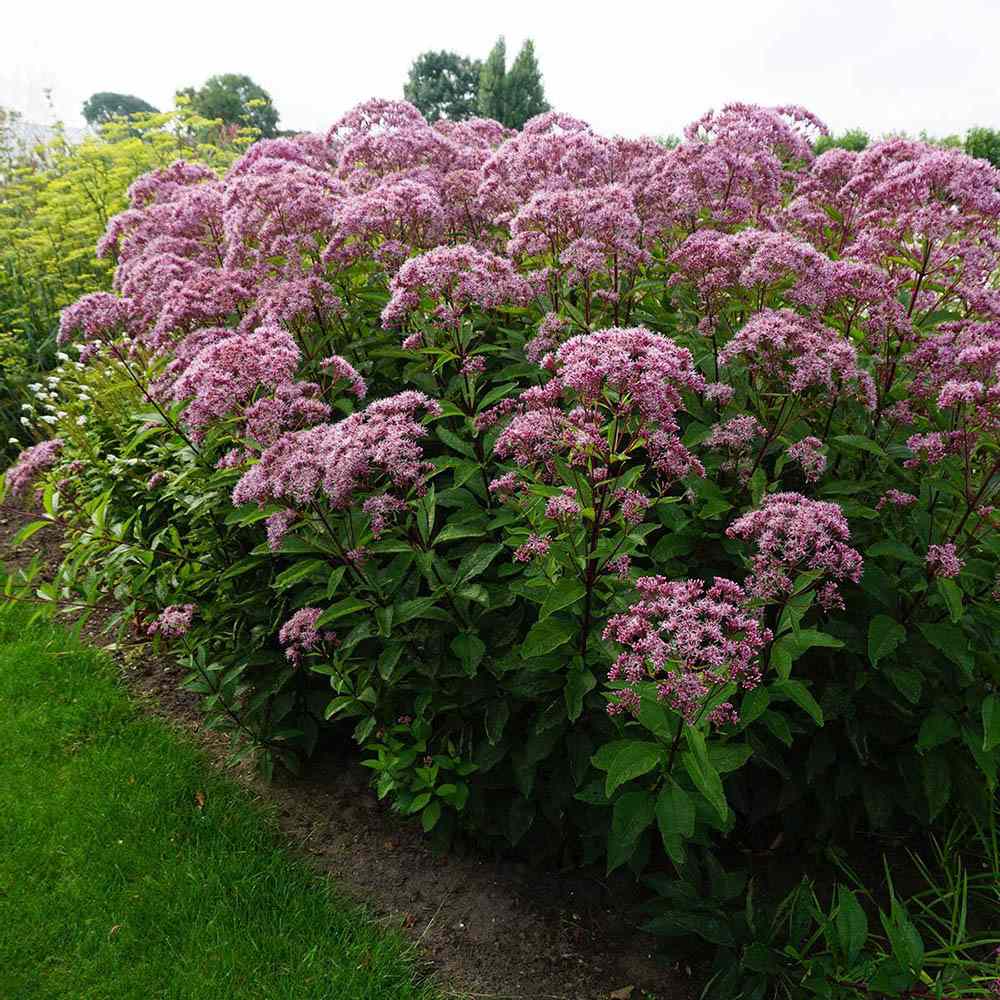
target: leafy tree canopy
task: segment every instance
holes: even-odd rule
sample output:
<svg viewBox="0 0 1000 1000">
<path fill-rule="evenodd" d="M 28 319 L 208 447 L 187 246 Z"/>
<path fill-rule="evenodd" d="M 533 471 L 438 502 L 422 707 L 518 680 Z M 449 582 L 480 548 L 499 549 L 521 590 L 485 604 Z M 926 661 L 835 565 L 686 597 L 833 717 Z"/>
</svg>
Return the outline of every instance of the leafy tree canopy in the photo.
<svg viewBox="0 0 1000 1000">
<path fill-rule="evenodd" d="M 535 54 L 532 39 L 527 39 L 524 44 L 504 80 L 505 118 L 501 120 L 507 126 L 519 129 L 531 118 L 550 110 L 550 106 L 545 97 L 540 70 Z"/>
<path fill-rule="evenodd" d="M 855 152 L 859 152 L 865 149 L 870 143 L 870 137 L 865 131 L 859 128 L 855 128 L 846 131 L 839 136 L 827 135 L 821 135 L 814 144 L 814 151 L 818 155 L 832 148 L 840 148 Z"/>
<path fill-rule="evenodd" d="M 505 100 L 504 85 L 506 73 L 506 52 L 505 39 L 500 37 L 489 54 L 481 70 L 478 95 L 479 113 L 483 116 L 505 123 Z"/>
<path fill-rule="evenodd" d="M 248 76 L 240 74 L 221 74 L 213 76 L 199 89 L 189 87 L 179 92 L 190 99 L 192 109 L 204 118 L 219 119 L 228 124 L 256 128 L 264 139 L 276 137 L 279 116 L 268 93 Z"/>
<path fill-rule="evenodd" d="M 404 97 L 418 108 L 427 120 L 433 122 L 443 118 L 454 121 L 471 118 L 478 114 L 478 104 L 481 64 L 479 60 L 471 60 L 453 52 L 441 50 L 422 53 L 413 63 L 404 90 Z"/>
<path fill-rule="evenodd" d="M 506 65 L 506 41 L 501 37 L 494 46 L 482 68 L 479 85 L 479 114 L 498 120 L 507 127 L 520 128 L 531 118 L 551 108 L 545 98 L 540 71 L 531 39 L 526 40 L 508 72 Z"/>
<path fill-rule="evenodd" d="M 99 92 L 93 94 L 84 102 L 82 112 L 85 119 L 92 126 L 103 125 L 115 118 L 122 118 L 137 114 L 157 113 L 157 109 L 137 96 L 112 92 Z"/>
<path fill-rule="evenodd" d="M 1000 131 L 982 127 L 974 127 L 968 131 L 965 141 L 965 151 L 968 155 L 986 160 L 996 167 L 1000 167 Z"/>
</svg>

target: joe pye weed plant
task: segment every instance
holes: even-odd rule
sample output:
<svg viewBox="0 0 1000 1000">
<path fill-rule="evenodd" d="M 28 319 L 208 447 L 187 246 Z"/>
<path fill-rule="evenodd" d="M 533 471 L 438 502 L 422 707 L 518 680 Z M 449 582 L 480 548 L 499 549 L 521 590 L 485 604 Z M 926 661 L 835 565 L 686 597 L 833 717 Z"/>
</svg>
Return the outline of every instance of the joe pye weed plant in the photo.
<svg viewBox="0 0 1000 1000">
<path fill-rule="evenodd" d="M 115 261 L 114 290 L 87 295 L 62 312 L 60 342 L 80 356 L 51 389 L 53 443 L 25 453 L 7 476 L 7 505 L 39 486 L 45 517 L 65 524 L 68 552 L 59 576 L 34 596 L 56 603 L 96 604 L 113 595 L 123 633 L 182 645 L 192 687 L 242 751 L 293 767 L 325 733 L 360 743 L 379 794 L 444 842 L 459 831 L 563 862 L 628 866 L 676 912 L 685 900 L 733 898 L 743 883 L 719 866 L 718 850 L 841 836 L 857 828 L 929 830 L 947 812 L 989 822 L 1000 750 L 997 614 L 1000 375 L 1000 174 L 985 162 L 904 139 L 812 156 L 822 123 L 801 108 L 730 105 L 693 123 L 677 148 L 601 136 L 577 119 L 548 112 L 515 133 L 486 120 L 429 125 L 406 102 L 372 101 L 349 112 L 325 134 L 258 142 L 224 174 L 182 161 L 140 178 L 97 249 Z M 891 947 L 879 989 L 897 997 L 928 982 L 921 957 Z M 982 993 L 965 965 L 948 988 Z"/>
</svg>

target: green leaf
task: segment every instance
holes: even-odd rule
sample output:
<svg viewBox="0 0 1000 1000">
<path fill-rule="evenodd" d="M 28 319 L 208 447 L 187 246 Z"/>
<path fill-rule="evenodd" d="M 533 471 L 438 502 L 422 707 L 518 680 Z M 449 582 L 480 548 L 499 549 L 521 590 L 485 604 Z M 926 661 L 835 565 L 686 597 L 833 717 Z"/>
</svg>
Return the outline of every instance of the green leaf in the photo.
<svg viewBox="0 0 1000 1000">
<path fill-rule="evenodd" d="M 664 704 L 653 694 L 642 692 L 640 699 L 638 722 L 646 729 L 654 735 L 665 741 L 672 740 L 676 732 L 676 723 L 672 712 L 668 712 Z"/>
<path fill-rule="evenodd" d="M 436 503 L 436 495 L 435 486 L 431 484 L 417 505 L 417 523 L 421 538 L 425 544 L 429 541 L 435 523 Z"/>
<path fill-rule="evenodd" d="M 407 811 L 411 814 L 415 814 L 421 810 L 431 801 L 432 793 L 428 792 L 422 792 L 413 799 Z"/>
<path fill-rule="evenodd" d="M 958 737 L 960 733 L 958 725 L 952 717 L 940 711 L 934 711 L 924 719 L 920 727 L 917 743 L 917 749 L 922 752 L 941 745 Z"/>
<path fill-rule="evenodd" d="M 428 617 L 433 618 L 440 617 L 436 599 L 431 597 L 422 597 L 398 603 L 395 607 L 395 623 L 399 625 L 416 618 Z M 449 620 L 446 615 L 444 620 Z"/>
<path fill-rule="evenodd" d="M 485 729 L 489 742 L 494 745 L 499 743 L 510 716 L 510 709 L 506 700 L 498 700 L 488 703 L 485 714 Z"/>
<path fill-rule="evenodd" d="M 663 536 L 654 547 L 651 556 L 653 562 L 659 564 L 688 554 L 694 549 L 697 539 L 684 533 L 672 532 Z"/>
<path fill-rule="evenodd" d="M 481 536 L 485 533 L 485 528 L 478 524 L 446 524 L 433 540 L 436 543 Z"/>
<path fill-rule="evenodd" d="M 451 431 L 446 428 L 440 426 L 436 428 L 436 433 L 440 440 L 447 445 L 453 450 L 465 455 L 471 459 L 475 459 L 475 452 L 473 446 Z"/>
<path fill-rule="evenodd" d="M 868 438 L 858 435 L 845 434 L 834 436 L 831 440 L 851 450 L 862 450 L 883 458 L 888 458 L 888 456 L 882 447 L 875 442 Z"/>
<path fill-rule="evenodd" d="M 589 783 L 573 796 L 574 798 L 588 804 L 602 806 L 607 804 L 607 797 L 604 791 L 603 783 L 599 778 L 594 781 Z"/>
<path fill-rule="evenodd" d="M 864 571 L 860 585 L 861 589 L 869 596 L 882 605 L 890 609 L 894 607 L 894 596 L 898 586 L 896 578 L 886 573 L 875 561 L 869 560 L 865 562 Z"/>
<path fill-rule="evenodd" d="M 1000 743 L 1000 698 L 995 694 L 990 694 L 984 700 L 981 707 L 984 736 L 982 747 L 984 752 L 989 752 Z"/>
<path fill-rule="evenodd" d="M 774 682 L 769 686 L 772 692 L 786 697 L 793 701 L 808 714 L 810 715 L 818 726 L 824 726 L 824 718 L 822 709 L 805 685 L 800 681 L 788 679 L 781 679 Z"/>
<path fill-rule="evenodd" d="M 911 547 L 894 540 L 886 540 L 871 545 L 866 551 L 866 556 L 889 556 L 914 565 L 922 565 L 922 561 L 916 554 Z"/>
<path fill-rule="evenodd" d="M 422 825 L 424 832 L 428 832 L 434 828 L 440 817 L 442 808 L 440 803 L 436 798 L 426 805 L 422 812 L 421 819 Z"/>
<path fill-rule="evenodd" d="M 908 667 L 894 666 L 885 669 L 884 673 L 910 703 L 915 704 L 919 701 L 922 689 L 923 679 L 919 671 L 914 668 Z"/>
<path fill-rule="evenodd" d="M 336 592 L 346 572 L 346 566 L 341 565 L 334 568 L 329 574 L 327 584 L 325 595 L 327 599 L 331 598 Z"/>
<path fill-rule="evenodd" d="M 668 853 L 673 857 L 671 849 L 677 838 L 690 839 L 694 834 L 696 809 L 690 795 L 672 778 L 668 778 L 657 799 L 655 809 L 658 826 Z"/>
<path fill-rule="evenodd" d="M 28 540 L 36 533 L 43 528 L 53 523 L 51 520 L 43 519 L 28 523 L 19 530 L 10 541 L 10 548 L 15 549 Z"/>
<path fill-rule="evenodd" d="M 724 823 L 728 816 L 728 807 L 725 797 L 720 776 L 710 761 L 704 735 L 697 730 L 687 726 L 685 734 L 689 751 L 682 755 L 683 763 L 693 783 L 718 814 Z"/>
<path fill-rule="evenodd" d="M 947 753 L 941 750 L 928 754 L 922 761 L 924 791 L 928 801 L 929 817 L 931 821 L 935 820 L 949 801 L 951 793 L 951 777 Z"/>
<path fill-rule="evenodd" d="M 608 799 L 621 784 L 647 773 L 665 760 L 665 751 L 661 745 L 653 742 L 632 740 L 618 740 L 603 745 L 593 757 L 592 762 L 597 769 L 607 772 L 605 793 Z"/>
<path fill-rule="evenodd" d="M 392 605 L 386 605 L 375 609 L 374 615 L 378 628 L 379 634 L 386 637 L 390 636 L 392 627 L 394 609 Z"/>
<path fill-rule="evenodd" d="M 791 746 L 793 739 L 793 735 L 789 724 L 785 716 L 775 711 L 766 711 L 762 717 L 762 721 L 769 731 L 780 741 L 786 746 Z"/>
<path fill-rule="evenodd" d="M 936 582 L 937 588 L 948 610 L 951 621 L 956 624 L 962 618 L 964 611 L 962 590 L 954 580 L 949 578 L 938 578 Z"/>
<path fill-rule="evenodd" d="M 777 635 L 781 635 L 789 630 L 797 631 L 800 622 L 815 600 L 816 590 L 810 589 L 803 592 L 797 593 L 787 601 L 780 615 L 777 628 Z"/>
<path fill-rule="evenodd" d="M 543 603 L 539 615 L 539 621 L 547 618 L 557 611 L 570 606 L 586 594 L 586 588 L 578 580 L 570 579 L 563 579 L 550 590 Z"/>
<path fill-rule="evenodd" d="M 360 610 L 368 608 L 368 603 L 354 598 L 345 598 L 326 609 L 321 616 L 317 619 L 316 626 L 318 628 Z"/>
<path fill-rule="evenodd" d="M 462 559 L 456 572 L 455 578 L 457 583 L 462 583 L 473 579 L 485 571 L 495 558 L 505 547 L 501 544 L 481 545 L 469 553 Z"/>
<path fill-rule="evenodd" d="M 740 716 L 740 728 L 744 728 L 757 719 L 765 712 L 770 702 L 770 695 L 766 687 L 757 687 L 746 693 L 743 697 L 739 712 Z"/>
<path fill-rule="evenodd" d="M 593 673 L 585 668 L 571 668 L 568 673 L 564 691 L 568 718 L 573 723 L 581 715 L 585 696 L 596 687 L 597 682 Z"/>
<path fill-rule="evenodd" d="M 881 911 L 880 916 L 891 946 L 893 956 L 901 966 L 914 975 L 919 975 L 923 968 L 924 947 L 921 937 L 909 918 L 905 908 L 897 899 L 892 900 L 891 918 Z"/>
<path fill-rule="evenodd" d="M 568 642 L 576 635 L 578 630 L 573 623 L 559 619 L 548 618 L 534 624 L 527 634 L 522 644 L 521 649 L 522 657 L 529 658 L 541 656 L 553 651 Z"/>
<path fill-rule="evenodd" d="M 313 575 L 326 577 L 328 564 L 324 560 L 316 559 L 298 561 L 278 575 L 274 581 L 274 586 L 278 589 L 284 589 L 302 581 Z"/>
<path fill-rule="evenodd" d="M 873 667 L 880 660 L 889 655 L 905 640 L 906 634 L 905 628 L 893 619 L 886 615 L 877 615 L 870 621 L 868 633 L 868 655 Z"/>
<path fill-rule="evenodd" d="M 753 754 L 752 748 L 748 744 L 734 743 L 723 743 L 713 742 L 708 748 L 709 758 L 714 768 L 721 774 L 732 772 L 742 767 Z"/>
<path fill-rule="evenodd" d="M 486 648 L 485 643 L 474 633 L 463 632 L 454 637 L 450 645 L 451 650 L 459 657 L 466 673 L 471 677 L 475 676 L 477 669 L 485 654 Z"/>
<path fill-rule="evenodd" d="M 997 782 L 997 752 L 995 748 L 989 751 L 983 751 L 984 736 L 979 732 L 978 726 L 962 725 L 962 736 L 963 742 L 986 779 L 989 788 L 992 793 L 995 789 Z"/>
<path fill-rule="evenodd" d="M 792 664 L 808 650 L 813 647 L 841 648 L 844 642 L 826 633 L 811 629 L 803 629 L 781 636 L 774 644 L 771 651 L 770 664 L 782 678 L 788 678 L 791 672 Z"/>
<path fill-rule="evenodd" d="M 957 626 L 945 623 L 933 623 L 921 622 L 918 626 L 922 634 L 928 643 L 956 664 L 967 676 L 971 678 L 974 666 L 974 658 L 968 649 L 968 643 L 965 633 Z"/>
<path fill-rule="evenodd" d="M 642 789 L 628 790 L 616 800 L 613 810 L 611 831 L 613 837 L 624 843 L 634 842 L 653 821 L 656 801 L 651 793 Z"/>
<path fill-rule="evenodd" d="M 845 955 L 848 965 L 853 965 L 857 960 L 868 939 L 868 922 L 866 914 L 856 898 L 855 894 L 841 885 L 838 889 L 838 904 L 834 924 L 841 949 Z"/>
<path fill-rule="evenodd" d="M 388 681 L 391 679 L 393 672 L 401 657 L 405 646 L 401 643 L 388 643 L 378 660 L 378 671 L 383 680 Z"/>
<path fill-rule="evenodd" d="M 534 802 L 517 795 L 511 804 L 508 815 L 507 836 L 512 845 L 516 845 L 523 837 L 534 821 L 536 807 Z"/>
<path fill-rule="evenodd" d="M 253 570 L 270 560 L 271 556 L 255 555 L 252 554 L 239 560 L 222 573 L 217 579 L 220 581 L 231 579 Z"/>
</svg>

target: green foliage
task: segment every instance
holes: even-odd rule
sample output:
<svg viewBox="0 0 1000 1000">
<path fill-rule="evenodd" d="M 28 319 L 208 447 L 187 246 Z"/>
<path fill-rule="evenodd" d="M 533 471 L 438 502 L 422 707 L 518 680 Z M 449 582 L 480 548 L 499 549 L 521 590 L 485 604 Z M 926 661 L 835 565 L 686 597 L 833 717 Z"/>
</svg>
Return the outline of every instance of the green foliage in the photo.
<svg viewBox="0 0 1000 1000">
<path fill-rule="evenodd" d="M 648 918 L 646 929 L 672 939 L 698 939 L 715 950 L 712 976 L 702 995 L 705 1000 L 746 1000 L 782 996 L 790 1000 L 937 997 L 959 998 L 991 995 L 1000 979 L 996 930 L 1000 916 L 1000 886 L 995 821 L 973 833 L 955 824 L 943 844 L 934 843 L 926 856 L 910 853 L 911 880 L 922 886 L 903 899 L 887 863 L 882 884 L 873 891 L 845 864 L 838 862 L 846 881 L 822 894 L 811 880 L 805 878 L 782 899 L 772 899 L 750 882 L 743 907 L 732 903 L 743 891 L 745 875 L 725 871 L 710 858 L 689 860 L 678 880 L 655 875 L 646 880 L 658 898 L 642 907 Z"/>
<path fill-rule="evenodd" d="M 545 99 L 539 67 L 535 56 L 533 43 L 530 39 L 526 40 L 509 71 L 506 65 L 506 41 L 500 37 L 482 67 L 479 82 L 478 100 L 479 112 L 482 116 L 492 118 L 509 127 L 520 129 L 530 118 L 549 110 L 550 106 Z"/>
<path fill-rule="evenodd" d="M 28 149 L 16 141 L 11 117 L 0 118 L 0 151 L 6 151 L 7 168 L 0 170 L 0 425 L 0 455 L 11 454 L 10 437 L 29 444 L 18 421 L 20 406 L 31 398 L 24 388 L 35 373 L 52 365 L 54 339 L 60 311 L 84 293 L 110 288 L 113 261 L 97 259 L 93 252 L 111 217 L 127 207 L 126 189 L 138 176 L 182 158 L 222 168 L 232 161 L 247 141 L 244 135 L 222 142 L 201 142 L 209 123 L 184 106 L 176 111 L 143 115 L 105 125 L 99 134 L 74 145 L 58 134 L 47 145 Z"/>
<path fill-rule="evenodd" d="M 21 1000 L 63 1000 L 182 996 L 191 1000 L 345 997 L 373 1000 L 432 1000 L 433 990 L 421 984 L 410 948 L 399 934 L 385 932 L 354 906 L 337 897 L 304 864 L 288 855 L 273 827 L 239 787 L 213 770 L 199 751 L 161 722 L 141 715 L 126 699 L 108 659 L 46 623 L 28 627 L 24 612 L 0 615 L 0 754 L 5 766 L 0 790 L 0 995 Z"/>
<path fill-rule="evenodd" d="M 536 58 L 532 40 L 527 38 L 504 80 L 505 103 L 503 124 L 519 130 L 531 118 L 551 109 L 545 98 L 540 71 Z"/>
<path fill-rule="evenodd" d="M 471 60 L 449 51 L 428 51 L 418 56 L 411 67 L 408 79 L 404 86 L 404 97 L 420 111 L 430 123 L 442 119 L 457 121 L 473 117 L 479 113 L 478 108 L 481 63 L 477 60 Z"/>
<path fill-rule="evenodd" d="M 814 150 L 817 156 L 832 148 L 840 148 L 855 152 L 862 152 L 870 143 L 870 137 L 865 131 L 859 128 L 855 128 L 846 131 L 839 136 L 827 135 L 820 135 L 814 143 Z"/>
<path fill-rule="evenodd" d="M 986 160 L 995 167 L 1000 167 L 1000 131 L 983 127 L 974 127 L 967 132 L 964 145 L 965 152 L 972 156 Z"/>
<path fill-rule="evenodd" d="M 478 95 L 479 115 L 505 123 L 506 101 L 505 87 L 506 69 L 506 44 L 504 38 L 500 36 L 482 66 L 479 82 Z"/>
<path fill-rule="evenodd" d="M 932 146 L 943 149 L 963 149 L 964 142 L 961 136 L 957 134 L 952 134 L 940 137 L 931 135 L 924 130 L 922 130 L 919 135 L 920 141 Z"/>
<path fill-rule="evenodd" d="M 116 118 L 126 118 L 138 114 L 157 114 L 158 110 L 145 101 L 132 95 L 109 92 L 99 92 L 92 95 L 84 102 L 82 110 L 83 116 L 90 125 L 98 126 L 106 124 Z"/>
<path fill-rule="evenodd" d="M 187 87 L 178 94 L 188 99 L 193 110 L 204 119 L 217 120 L 234 127 L 252 129 L 259 137 L 270 138 L 276 137 L 279 116 L 268 93 L 248 76 L 241 74 L 221 74 L 210 77 L 200 88 Z"/>
</svg>

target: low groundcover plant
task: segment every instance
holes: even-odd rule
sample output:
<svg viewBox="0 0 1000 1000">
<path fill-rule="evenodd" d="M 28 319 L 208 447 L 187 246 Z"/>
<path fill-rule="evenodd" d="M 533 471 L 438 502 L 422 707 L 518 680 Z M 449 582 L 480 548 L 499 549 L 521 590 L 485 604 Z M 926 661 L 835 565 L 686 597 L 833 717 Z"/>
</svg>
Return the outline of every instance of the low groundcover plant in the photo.
<svg viewBox="0 0 1000 1000">
<path fill-rule="evenodd" d="M 371 101 L 344 115 L 327 133 L 257 142 L 223 175 L 183 161 L 140 178 L 98 247 L 115 265 L 114 291 L 86 295 L 62 313 L 63 361 L 45 390 L 52 417 L 7 475 L 8 506 L 37 482 L 46 516 L 66 526 L 66 557 L 57 580 L 37 587 L 37 598 L 79 607 L 115 598 L 123 631 L 177 646 L 212 717 L 248 751 L 292 767 L 326 731 L 354 735 L 380 795 L 444 839 L 460 828 L 540 854 L 698 881 L 720 844 L 752 846 L 782 830 L 790 836 L 827 836 L 860 826 L 929 828 L 948 809 L 988 816 L 1000 757 L 997 491 L 1000 487 L 1000 171 L 961 153 L 902 139 L 812 155 L 823 124 L 801 108 L 732 104 L 693 123 L 677 148 L 602 136 L 570 116 L 547 112 L 514 133 L 489 120 L 429 124 L 406 102 Z"/>
</svg>

